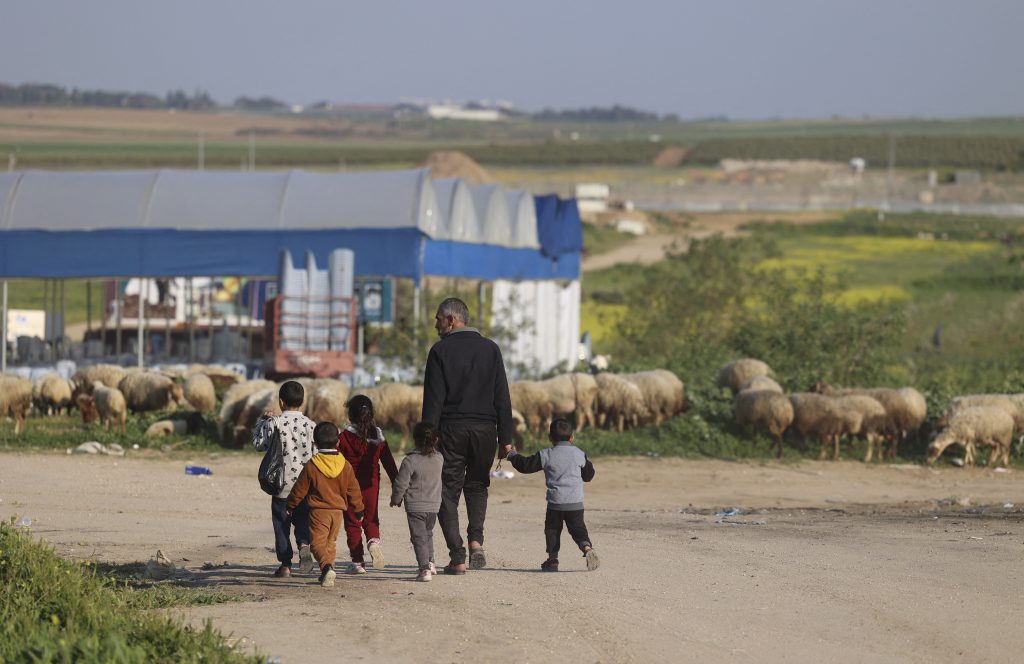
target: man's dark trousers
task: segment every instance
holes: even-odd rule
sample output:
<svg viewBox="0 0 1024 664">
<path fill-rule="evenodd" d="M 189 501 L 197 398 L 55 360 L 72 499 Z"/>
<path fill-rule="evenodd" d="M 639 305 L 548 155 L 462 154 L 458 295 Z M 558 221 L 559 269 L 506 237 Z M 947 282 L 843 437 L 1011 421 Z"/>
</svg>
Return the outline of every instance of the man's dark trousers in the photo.
<svg viewBox="0 0 1024 664">
<path fill-rule="evenodd" d="M 453 564 L 465 564 L 467 551 L 460 532 L 458 509 L 460 495 L 464 493 L 468 517 L 467 533 L 469 540 L 483 544 L 484 540 L 483 530 L 486 513 L 491 464 L 495 457 L 497 446 L 497 431 L 494 424 L 482 423 L 441 423 L 440 428 L 440 450 L 443 458 L 442 477 L 442 499 L 438 519 Z"/>
</svg>

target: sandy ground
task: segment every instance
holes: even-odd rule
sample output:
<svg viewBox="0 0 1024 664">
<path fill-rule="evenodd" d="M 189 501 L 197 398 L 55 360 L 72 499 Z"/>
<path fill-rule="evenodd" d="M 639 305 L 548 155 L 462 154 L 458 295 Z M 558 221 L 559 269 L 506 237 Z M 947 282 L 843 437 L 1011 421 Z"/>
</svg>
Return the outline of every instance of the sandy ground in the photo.
<svg viewBox="0 0 1024 664">
<path fill-rule="evenodd" d="M 584 256 L 581 266 L 583 271 L 599 270 L 619 264 L 653 264 L 663 259 L 668 249 L 673 248 L 678 251 L 684 251 L 692 239 L 701 239 L 718 234 L 728 237 L 733 237 L 742 233 L 740 227 L 754 221 L 784 217 L 785 221 L 795 224 L 810 224 L 836 218 L 838 213 L 830 211 L 815 211 L 778 214 L 767 214 L 763 212 L 737 213 L 713 213 L 689 215 L 690 223 L 672 232 L 660 232 L 638 237 L 608 251 L 599 254 Z"/>
<path fill-rule="evenodd" d="M 383 507 L 382 525 L 389 566 L 360 577 L 340 576 L 335 589 L 320 589 L 312 577 L 270 578 L 274 563 L 268 501 L 255 483 L 256 455 L 198 459 L 215 470 L 211 478 L 184 475 L 185 460 L 6 454 L 0 460 L 0 516 L 30 516 L 34 533 L 68 557 L 116 562 L 146 561 L 159 548 L 201 580 L 252 600 L 187 610 L 186 618 L 197 624 L 209 619 L 236 642 L 290 662 L 328 661 L 341 655 L 355 661 L 572 661 L 589 662 L 701 661 L 1019 662 L 1024 636 L 1019 629 L 1024 542 L 1024 477 L 1021 473 L 897 466 L 871 467 L 856 462 L 783 464 L 655 459 L 598 459 L 598 476 L 587 489 L 587 522 L 602 560 L 602 568 L 589 574 L 565 534 L 560 574 L 537 572 L 543 558 L 543 481 L 537 474 L 493 481 L 487 531 L 489 569 L 415 584 L 414 561 L 402 511 Z M 714 513 L 733 505 L 743 511 L 723 525 Z M 440 531 L 435 532 L 438 562 L 447 562 Z M 221 566 L 202 572 L 204 561 Z"/>
</svg>

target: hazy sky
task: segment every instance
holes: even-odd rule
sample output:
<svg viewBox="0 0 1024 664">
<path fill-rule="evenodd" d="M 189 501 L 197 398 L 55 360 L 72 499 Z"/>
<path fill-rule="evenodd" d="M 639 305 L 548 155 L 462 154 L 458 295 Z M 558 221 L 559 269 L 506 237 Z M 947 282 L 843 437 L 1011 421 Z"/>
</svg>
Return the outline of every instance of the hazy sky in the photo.
<svg viewBox="0 0 1024 664">
<path fill-rule="evenodd" d="M 504 98 L 525 109 L 623 104 L 689 118 L 723 114 L 735 118 L 901 115 L 942 116 L 1024 114 L 1021 31 L 1024 26 L 1024 0 L 633 0 L 573 2 L 554 0 L 483 1 L 189 0 L 0 0 L 0 83 L 48 82 L 67 86 L 156 92 L 203 89 L 224 104 L 241 95 L 270 95 L 295 104 L 326 99 L 344 103 L 392 102 L 404 97 L 463 100 Z"/>
</svg>

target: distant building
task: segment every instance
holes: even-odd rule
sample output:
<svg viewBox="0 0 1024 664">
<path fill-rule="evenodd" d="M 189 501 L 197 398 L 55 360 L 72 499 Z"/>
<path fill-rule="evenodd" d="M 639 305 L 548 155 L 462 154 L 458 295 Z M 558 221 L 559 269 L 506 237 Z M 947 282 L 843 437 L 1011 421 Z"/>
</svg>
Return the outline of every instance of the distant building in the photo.
<svg viewBox="0 0 1024 664">
<path fill-rule="evenodd" d="M 472 108 L 451 104 L 428 104 L 425 109 L 426 115 L 433 119 L 444 119 L 493 122 L 504 119 L 504 115 L 500 109 L 494 108 Z"/>
<path fill-rule="evenodd" d="M 603 212 L 608 209 L 608 203 L 610 196 L 610 189 L 609 185 L 601 183 L 578 183 L 575 187 L 575 196 L 577 200 L 578 210 L 582 213 Z"/>
</svg>

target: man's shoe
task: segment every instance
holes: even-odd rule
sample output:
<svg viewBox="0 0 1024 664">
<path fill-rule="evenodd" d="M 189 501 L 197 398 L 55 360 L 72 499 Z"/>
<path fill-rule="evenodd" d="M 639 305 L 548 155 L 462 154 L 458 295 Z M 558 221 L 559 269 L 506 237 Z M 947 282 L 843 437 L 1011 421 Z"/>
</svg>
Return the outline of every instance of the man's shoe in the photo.
<svg viewBox="0 0 1024 664">
<path fill-rule="evenodd" d="M 559 572 L 559 563 L 557 559 L 548 559 L 541 564 L 541 570 L 545 572 Z"/>
<path fill-rule="evenodd" d="M 485 568 L 487 563 L 485 553 L 482 546 L 478 546 L 470 549 L 469 558 L 469 569 L 477 570 Z"/>
<path fill-rule="evenodd" d="M 600 562 L 595 550 L 593 548 L 589 548 L 584 554 L 586 561 L 588 571 L 593 571 L 599 568 Z"/>
<path fill-rule="evenodd" d="M 360 562 L 351 562 L 346 573 L 351 574 L 357 575 L 361 574 L 366 574 L 366 570 L 364 564 Z"/>
<path fill-rule="evenodd" d="M 466 567 L 465 563 L 451 563 L 443 568 L 443 573 L 447 575 L 466 575 Z"/>
<path fill-rule="evenodd" d="M 299 572 L 303 574 L 309 574 L 313 568 L 313 560 L 309 544 L 303 544 L 299 546 Z"/>
<path fill-rule="evenodd" d="M 291 567 L 283 564 L 274 572 L 273 576 L 277 578 L 286 578 L 291 576 Z"/>
<path fill-rule="evenodd" d="M 379 540 L 371 540 L 368 545 L 368 552 L 372 560 L 373 568 L 376 570 L 385 568 L 385 561 L 383 551 Z"/>
<path fill-rule="evenodd" d="M 329 565 L 323 569 L 320 579 L 320 585 L 323 587 L 333 587 L 335 584 L 336 573 L 333 568 L 334 567 Z"/>
</svg>

